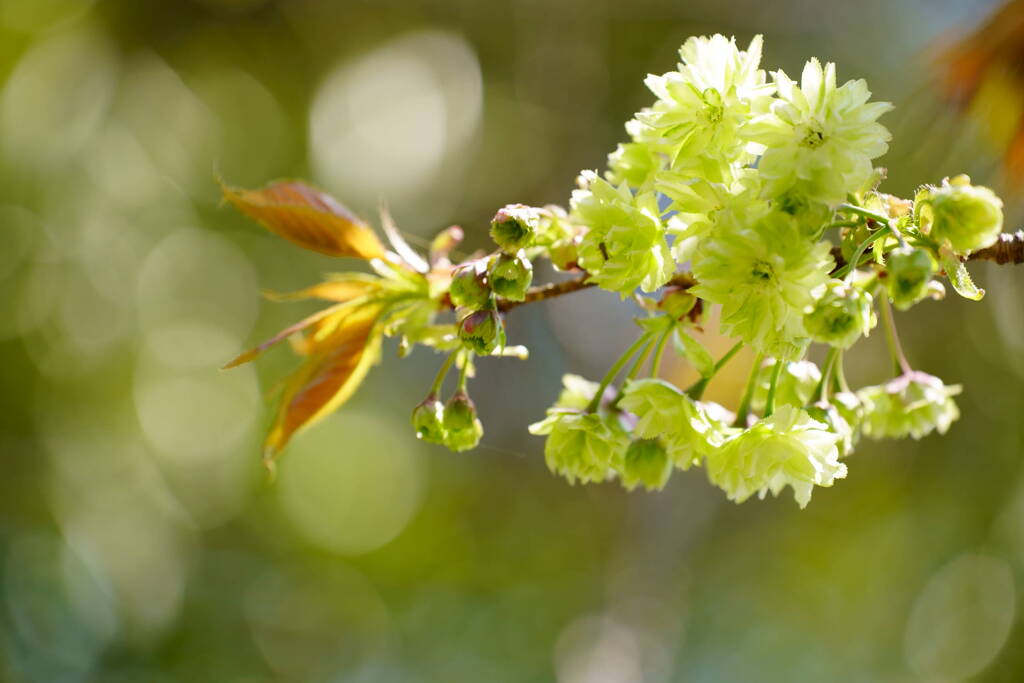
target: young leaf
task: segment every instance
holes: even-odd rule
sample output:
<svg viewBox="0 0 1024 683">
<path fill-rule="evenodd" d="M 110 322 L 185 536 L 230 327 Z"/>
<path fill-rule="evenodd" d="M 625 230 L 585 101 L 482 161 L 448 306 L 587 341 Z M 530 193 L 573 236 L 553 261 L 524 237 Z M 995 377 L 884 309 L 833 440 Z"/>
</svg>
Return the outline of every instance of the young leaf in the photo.
<svg viewBox="0 0 1024 683">
<path fill-rule="evenodd" d="M 356 273 L 350 273 L 345 279 L 330 280 L 319 283 L 299 291 L 282 293 L 265 291 L 263 296 L 268 300 L 278 302 L 311 299 L 338 302 L 344 302 L 379 291 L 381 287 L 379 280 L 375 276 Z"/>
<path fill-rule="evenodd" d="M 302 183 L 294 181 L 277 181 L 260 190 L 246 190 L 222 186 L 224 197 L 243 213 L 254 219 L 273 232 L 301 247 L 331 256 L 370 259 L 384 257 L 384 247 L 368 225 L 330 196 Z"/>
<path fill-rule="evenodd" d="M 954 289 L 962 296 L 968 299 L 976 301 L 981 300 L 985 294 L 985 290 L 977 287 L 974 283 L 964 263 L 960 261 L 959 257 L 950 250 L 943 248 L 940 252 L 941 263 Z"/>
<path fill-rule="evenodd" d="M 310 357 L 287 382 L 278 412 L 264 446 L 264 460 L 269 466 L 297 431 L 313 424 L 338 408 L 354 393 L 370 368 L 378 359 L 383 334 L 377 323 L 384 304 L 374 304 L 361 307 L 346 317 L 329 337 L 312 349 Z"/>
<path fill-rule="evenodd" d="M 702 377 L 711 377 L 714 373 L 714 367 L 715 363 L 709 352 L 696 340 L 687 333 L 682 330 L 677 330 L 674 336 L 674 340 L 677 350 L 681 355 L 685 356 Z"/>
</svg>

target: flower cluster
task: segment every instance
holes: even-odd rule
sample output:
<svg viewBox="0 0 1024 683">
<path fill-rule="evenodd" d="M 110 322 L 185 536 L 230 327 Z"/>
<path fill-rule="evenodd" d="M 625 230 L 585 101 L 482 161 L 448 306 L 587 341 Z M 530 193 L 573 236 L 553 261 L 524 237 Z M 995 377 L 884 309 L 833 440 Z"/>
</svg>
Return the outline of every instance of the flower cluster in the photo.
<svg viewBox="0 0 1024 683">
<path fill-rule="evenodd" d="M 880 192 L 885 173 L 873 162 L 887 151 L 890 134 L 878 120 L 892 105 L 873 101 L 864 80 L 838 81 L 835 64 L 808 60 L 798 81 L 761 67 L 762 38 L 757 36 L 742 50 L 733 39 L 717 35 L 686 40 L 676 69 L 645 81 L 655 100 L 625 124 L 629 138 L 610 154 L 605 172 L 583 171 L 567 207 L 510 204 L 499 209 L 489 225 L 495 248 L 452 261 L 463 231 L 454 227 L 439 233 L 424 256 L 407 245 L 386 213 L 381 218 L 392 248 L 385 248 L 369 227 L 332 199 L 301 184 L 284 182 L 253 193 L 224 189 L 231 202 L 278 234 L 313 251 L 368 260 L 374 275 L 348 273 L 293 296 L 328 300 L 332 305 L 236 360 L 237 365 L 290 335 L 306 361 L 290 382 L 266 448 L 275 456 L 293 433 L 342 405 L 378 358 L 383 336 L 398 336 L 402 356 L 418 344 L 449 354 L 426 397 L 412 412 L 416 436 L 461 452 L 477 446 L 483 430 L 467 388 L 478 356 L 526 356 L 525 348 L 507 345 L 504 315 L 515 306 L 593 285 L 639 305 L 639 337 L 597 383 L 567 374 L 562 395 L 530 432 L 545 437 L 544 456 L 549 468 L 574 483 L 617 479 L 628 488 L 661 489 L 674 471 L 704 466 L 710 480 L 736 502 L 789 488 L 802 508 L 817 488 L 847 476 L 847 459 L 860 438 L 916 438 L 947 430 L 959 414 L 953 398 L 960 388 L 913 369 L 899 343 L 893 313 L 944 295 L 943 277 L 958 294 L 977 301 L 985 293 L 972 282 L 963 261 L 1000 238 L 1003 205 L 993 192 L 962 175 L 920 188 L 911 201 Z M 881 322 L 892 357 L 895 378 L 879 386 L 851 389 L 844 371 L 844 354 Z M 743 346 L 756 358 L 734 412 L 702 399 L 706 386 Z M 701 378 L 684 390 L 660 379 L 658 370 L 666 348 L 683 356 Z M 718 332 L 734 344 L 716 360 L 692 333 L 710 326 L 717 310 Z M 534 287 L 534 262 L 544 258 L 558 271 L 577 273 L 576 279 Z M 459 383 L 447 403 L 438 399 L 450 368 L 459 368 Z M 814 343 L 822 345 L 819 365 L 807 359 Z"/>
</svg>

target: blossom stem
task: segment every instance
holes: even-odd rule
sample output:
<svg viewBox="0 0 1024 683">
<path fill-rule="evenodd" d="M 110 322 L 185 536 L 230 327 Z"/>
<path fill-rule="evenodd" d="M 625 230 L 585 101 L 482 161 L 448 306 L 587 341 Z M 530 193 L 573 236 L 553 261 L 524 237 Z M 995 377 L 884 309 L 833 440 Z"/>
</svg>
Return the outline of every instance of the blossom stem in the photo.
<svg viewBox="0 0 1024 683">
<path fill-rule="evenodd" d="M 770 417 L 774 411 L 777 386 L 783 365 L 783 363 L 780 359 L 776 359 L 774 364 L 767 395 L 765 408 L 764 417 Z"/>
<path fill-rule="evenodd" d="M 675 333 L 675 325 L 672 325 L 663 333 L 657 344 L 652 361 L 650 376 L 656 379 L 659 375 L 661 362 L 667 342 L 671 335 Z"/>
<path fill-rule="evenodd" d="M 436 395 L 440 393 L 444 381 L 460 350 L 457 350 L 450 353 L 438 372 L 432 385 L 430 393 Z"/>
<path fill-rule="evenodd" d="M 845 377 L 844 366 L 844 352 L 840 351 L 835 363 L 836 373 L 840 390 L 847 393 L 852 393 L 851 389 Z"/>
<path fill-rule="evenodd" d="M 686 393 L 695 400 L 700 400 L 707 386 L 720 369 L 726 365 L 740 350 L 744 345 L 741 340 L 728 350 L 715 364 L 710 375 L 702 378 L 687 389 Z"/>
<path fill-rule="evenodd" d="M 473 356 L 473 352 L 467 350 L 463 357 L 463 364 L 460 373 L 458 383 L 458 391 L 465 391 L 466 389 L 468 377 L 468 372 Z"/>
<path fill-rule="evenodd" d="M 646 344 L 650 341 L 651 333 L 644 333 L 630 346 L 608 371 L 602 380 L 593 398 L 587 407 L 586 412 L 591 413 L 595 413 L 600 405 L 602 396 L 609 385 L 619 373 L 628 361 Z"/>
<path fill-rule="evenodd" d="M 883 294 L 880 298 L 881 303 L 883 323 L 890 352 L 896 370 L 905 373 L 911 372 L 912 368 L 906 357 L 899 340 L 891 305 L 887 296 Z"/>
<path fill-rule="evenodd" d="M 822 378 L 815 392 L 816 400 L 827 401 L 829 394 L 829 386 L 832 380 L 833 370 L 841 352 L 839 348 L 831 346 L 824 362 Z"/>
<path fill-rule="evenodd" d="M 737 417 L 734 426 L 741 427 L 746 427 L 747 417 L 750 411 L 750 405 L 752 401 L 755 388 L 760 374 L 760 370 L 763 359 L 763 353 L 758 353 L 755 357 L 737 413 Z"/>
</svg>

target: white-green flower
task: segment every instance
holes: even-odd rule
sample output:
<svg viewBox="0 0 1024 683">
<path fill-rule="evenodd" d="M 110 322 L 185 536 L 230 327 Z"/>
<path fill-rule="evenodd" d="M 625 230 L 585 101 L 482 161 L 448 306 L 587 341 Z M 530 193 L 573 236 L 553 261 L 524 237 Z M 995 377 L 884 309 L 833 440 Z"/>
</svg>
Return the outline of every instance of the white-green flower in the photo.
<svg viewBox="0 0 1024 683">
<path fill-rule="evenodd" d="M 826 282 L 833 263 L 828 243 L 812 241 L 803 237 L 792 216 L 774 211 L 750 226 L 728 221 L 720 223 L 693 256 L 693 271 L 699 283 L 692 292 L 708 302 L 722 304 L 721 327 L 725 334 L 738 337 L 758 351 L 767 355 L 788 360 L 798 357 L 806 347 L 808 341 L 803 322 L 804 309 L 814 301 L 812 291 Z"/>
<path fill-rule="evenodd" d="M 934 431 L 944 434 L 959 416 L 959 411 L 952 397 L 960 393 L 961 385 L 946 386 L 938 377 L 915 371 L 900 376 L 883 385 L 866 387 L 856 392 L 864 406 L 863 433 L 871 438 L 903 438 L 909 436 L 918 439 Z"/>
<path fill-rule="evenodd" d="M 637 421 L 633 429 L 634 436 L 649 439 L 660 439 L 673 462 L 682 469 L 686 469 L 699 461 L 709 449 L 721 443 L 724 425 L 709 416 L 701 403 L 693 400 L 671 384 L 658 379 L 633 380 L 627 384 L 618 405 L 623 409 L 636 416 Z"/>
<path fill-rule="evenodd" d="M 581 175 L 584 187 L 574 192 L 572 198 L 573 216 L 589 228 L 579 248 L 579 263 L 590 275 L 590 279 L 606 290 L 619 292 L 624 298 L 638 288 L 650 293 L 665 284 L 675 271 L 675 263 L 672 258 L 665 237 L 665 229 L 660 219 L 656 195 L 649 193 L 634 197 L 626 185 L 621 185 L 617 188 L 592 172 L 585 172 Z"/>
<path fill-rule="evenodd" d="M 803 323 L 812 340 L 844 349 L 848 348 L 863 336 L 867 336 L 876 321 L 873 309 L 873 298 L 869 293 L 853 285 L 837 279 L 832 279 L 812 306 L 808 307 Z"/>
<path fill-rule="evenodd" d="M 618 469 L 618 473 L 623 484 L 628 490 L 632 490 L 638 486 L 642 486 L 649 490 L 659 490 L 663 488 L 670 477 L 673 467 L 673 459 L 661 440 L 655 439 L 639 439 L 633 441 L 629 446 Z"/>
<path fill-rule="evenodd" d="M 550 411 L 545 419 L 528 427 L 531 434 L 548 436 L 545 443 L 545 460 L 550 470 L 565 477 L 571 484 L 578 480 L 584 483 L 605 481 L 612 473 L 612 465 L 623 457 L 630 443 L 629 436 L 610 419 L 598 414 L 555 409 Z"/>
<path fill-rule="evenodd" d="M 647 76 L 646 85 L 659 98 L 653 106 L 638 113 L 634 125 L 627 128 L 638 141 L 648 142 L 667 155 L 674 170 L 685 169 L 714 181 L 722 181 L 729 171 L 728 163 L 752 159 L 748 141 L 741 133 L 753 114 L 767 109 L 774 87 L 766 81 L 765 72 L 759 68 L 762 45 L 761 36 L 754 37 L 746 51 L 738 50 L 734 40 L 715 34 L 711 37 L 690 38 L 680 50 L 681 61 L 677 70 L 660 76 Z"/>
<path fill-rule="evenodd" d="M 890 103 L 869 101 L 870 93 L 864 80 L 849 81 L 837 88 L 834 64 L 829 63 L 823 68 L 817 59 L 811 59 L 804 67 L 800 85 L 791 80 L 781 70 L 775 73 L 777 96 L 770 113 L 759 118 L 750 128 L 752 137 L 766 147 L 757 167 L 768 184 L 766 188 L 770 195 L 777 197 L 793 187 L 815 201 L 833 204 L 843 201 L 847 193 L 859 190 L 872 176 L 872 160 L 886 152 L 890 135 L 887 129 L 877 122 L 878 117 L 892 108 Z"/>
<path fill-rule="evenodd" d="M 770 417 L 763 419 L 726 443 L 707 457 L 706 464 L 710 480 L 726 492 L 731 501 L 742 502 L 755 493 L 763 498 L 769 491 L 776 496 L 786 486 L 790 486 L 800 507 L 807 506 L 814 486 L 831 486 L 835 480 L 846 477 L 846 466 L 839 461 L 839 452 L 837 446 L 840 436 L 830 431 L 828 425 L 811 419 L 805 411 L 789 406 L 782 406 Z"/>
</svg>

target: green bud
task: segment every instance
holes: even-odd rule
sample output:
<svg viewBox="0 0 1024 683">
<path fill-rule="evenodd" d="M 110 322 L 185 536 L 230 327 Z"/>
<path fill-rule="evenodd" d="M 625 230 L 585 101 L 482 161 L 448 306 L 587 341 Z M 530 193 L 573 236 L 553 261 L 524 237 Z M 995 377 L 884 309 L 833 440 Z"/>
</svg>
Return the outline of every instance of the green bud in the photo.
<svg viewBox="0 0 1024 683">
<path fill-rule="evenodd" d="M 492 308 L 469 313 L 461 320 L 458 331 L 459 336 L 463 344 L 479 355 L 488 355 L 496 349 L 505 345 L 505 336 L 504 325 L 498 312 Z"/>
<path fill-rule="evenodd" d="M 512 204 L 499 209 L 492 220 L 490 233 L 493 240 L 502 250 L 512 253 L 530 245 L 537 231 L 539 216 L 536 209 L 520 204 Z"/>
<path fill-rule="evenodd" d="M 632 442 L 626 452 L 623 461 L 620 474 L 623 484 L 629 491 L 640 485 L 649 490 L 659 490 L 664 487 L 671 475 L 673 467 L 672 461 L 665 447 L 659 439 L 640 439 Z"/>
<path fill-rule="evenodd" d="M 938 269 L 936 261 L 929 251 L 920 248 L 903 247 L 892 250 L 887 256 L 885 282 L 889 297 L 897 309 L 906 310 L 929 294 L 929 282 Z"/>
<path fill-rule="evenodd" d="M 981 186 L 972 186 L 968 176 L 962 175 L 944 181 L 940 187 L 920 191 L 916 200 L 922 230 L 940 242 L 948 241 L 957 254 L 964 255 L 991 245 L 997 240 L 1003 224 L 1002 202 L 991 189 Z"/>
<path fill-rule="evenodd" d="M 520 252 L 515 255 L 503 253 L 493 256 L 490 262 L 488 275 L 492 289 L 499 296 L 512 301 L 524 301 L 527 290 L 532 282 L 533 270 L 531 262 Z"/>
<path fill-rule="evenodd" d="M 449 295 L 455 307 L 464 307 L 476 310 L 483 308 L 487 305 L 491 297 L 491 290 L 489 286 L 485 265 L 483 261 L 475 261 L 460 266 L 455 270 L 449 290 Z"/>
<path fill-rule="evenodd" d="M 866 336 L 875 323 L 873 311 L 873 300 L 870 294 L 840 280 L 833 279 L 826 286 L 825 292 L 809 309 L 804 318 L 804 325 L 810 337 L 816 341 L 829 344 L 839 348 L 848 348 L 862 336 Z"/>
<path fill-rule="evenodd" d="M 443 424 L 443 416 L 444 406 L 437 398 L 436 394 L 431 393 L 419 404 L 415 408 L 412 414 L 411 422 L 416 432 L 417 438 L 432 443 L 443 443 L 446 437 L 445 428 Z"/>
<path fill-rule="evenodd" d="M 483 433 L 482 425 L 477 416 L 475 405 L 466 392 L 461 390 L 455 393 L 444 407 L 443 418 L 443 425 L 447 434 L 444 442 L 452 451 L 464 451 L 474 448 L 478 444 Z"/>
<path fill-rule="evenodd" d="M 696 297 L 686 289 L 678 287 L 666 287 L 659 306 L 668 315 L 675 319 L 679 320 L 691 313 L 698 301 Z"/>
</svg>

